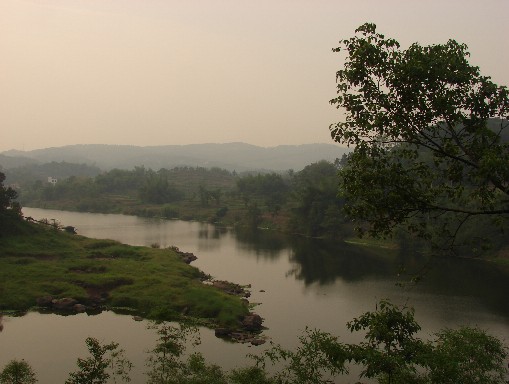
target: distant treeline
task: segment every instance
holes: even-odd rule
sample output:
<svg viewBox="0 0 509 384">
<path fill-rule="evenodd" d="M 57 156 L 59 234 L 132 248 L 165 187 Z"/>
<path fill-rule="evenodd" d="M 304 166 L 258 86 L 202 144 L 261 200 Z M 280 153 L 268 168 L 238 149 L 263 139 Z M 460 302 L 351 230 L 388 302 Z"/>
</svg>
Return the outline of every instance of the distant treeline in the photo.
<svg viewBox="0 0 509 384">
<path fill-rule="evenodd" d="M 88 212 L 117 213 L 174 219 L 205 221 L 229 226 L 262 227 L 314 237 L 326 237 L 342 239 L 354 236 L 353 224 L 343 208 L 346 202 L 345 197 L 339 195 L 340 179 L 338 172 L 341 168 L 348 167 L 348 155 L 341 159 L 334 162 L 322 161 L 311 164 L 298 172 L 291 171 L 262 173 L 256 172 L 239 173 L 218 168 L 191 167 L 185 166 L 168 169 L 162 168 L 157 171 L 138 166 L 131 170 L 115 169 L 105 172 L 86 164 L 58 163 L 53 162 L 41 165 L 30 165 L 6 170 L 6 185 L 11 185 L 18 191 L 20 204 L 27 206 Z M 508 243 L 505 233 L 491 224 L 490 218 L 477 217 L 464 224 L 457 236 L 458 251 L 464 255 L 477 255 L 506 247 Z M 422 242 L 401 229 L 394 237 L 401 246 L 422 246 Z M 57 182 L 53 185 L 48 182 L 48 176 L 57 176 Z M 440 233 L 440 222 L 436 222 L 436 232 Z"/>
<path fill-rule="evenodd" d="M 234 225 L 271 228 L 318 237 L 344 237 L 352 234 L 340 209 L 345 202 L 338 195 L 338 172 L 339 162 L 320 161 L 309 165 L 299 172 L 244 173 L 240 175 L 235 172 L 218 168 L 184 167 L 154 170 L 136 166 L 132 171 L 116 169 L 101 173 L 93 167 L 68 163 L 51 163 L 52 167 L 74 169 L 74 175 L 59 179 L 53 186 L 40 174 L 49 171 L 51 167 L 38 166 L 39 174 L 26 172 L 34 165 L 8 170 L 8 181 L 18 185 L 21 205 L 92 212 L 120 213 L 189 220 L 199 220 Z"/>
</svg>

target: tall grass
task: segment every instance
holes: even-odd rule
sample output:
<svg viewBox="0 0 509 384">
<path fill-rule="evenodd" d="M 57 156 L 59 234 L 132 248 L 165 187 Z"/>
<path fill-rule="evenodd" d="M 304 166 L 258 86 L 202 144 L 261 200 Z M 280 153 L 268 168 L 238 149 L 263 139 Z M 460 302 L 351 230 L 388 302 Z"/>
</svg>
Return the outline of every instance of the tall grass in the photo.
<svg viewBox="0 0 509 384">
<path fill-rule="evenodd" d="M 109 240 L 96 240 L 45 228 L 31 223 L 29 229 L 17 235 L 0 238 L 0 310 L 28 310 L 36 305 L 37 298 L 47 296 L 56 298 L 71 297 L 86 305 L 93 302 L 93 295 L 100 294 L 103 301 L 101 305 L 108 309 L 125 307 L 146 317 L 156 317 L 161 320 L 174 320 L 184 313 L 188 316 L 206 319 L 210 322 L 225 325 L 235 324 L 241 316 L 247 313 L 247 308 L 238 297 L 229 296 L 208 285 L 203 284 L 201 280 L 203 273 L 182 261 L 173 250 L 130 246 Z"/>
</svg>

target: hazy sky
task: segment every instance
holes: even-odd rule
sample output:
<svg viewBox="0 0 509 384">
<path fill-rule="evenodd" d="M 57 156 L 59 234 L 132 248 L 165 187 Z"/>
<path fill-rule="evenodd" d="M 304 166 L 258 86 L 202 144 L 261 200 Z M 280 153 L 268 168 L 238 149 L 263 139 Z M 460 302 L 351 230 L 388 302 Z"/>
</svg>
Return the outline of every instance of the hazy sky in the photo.
<svg viewBox="0 0 509 384">
<path fill-rule="evenodd" d="M 31 149 L 86 143 L 153 145 L 240 141 L 262 146 L 331 142 L 328 125 L 341 119 L 341 113 L 327 103 L 335 94 L 335 71 L 341 67 L 341 56 L 330 51 L 341 38 L 351 37 L 356 27 L 367 21 L 377 23 L 379 32 L 399 40 L 405 47 L 416 41 L 422 44 L 443 43 L 452 38 L 469 46 L 472 62 L 499 84 L 509 85 L 509 0 L 371 0 L 250 0 L 0 0 L 0 151 L 11 149 Z"/>
</svg>

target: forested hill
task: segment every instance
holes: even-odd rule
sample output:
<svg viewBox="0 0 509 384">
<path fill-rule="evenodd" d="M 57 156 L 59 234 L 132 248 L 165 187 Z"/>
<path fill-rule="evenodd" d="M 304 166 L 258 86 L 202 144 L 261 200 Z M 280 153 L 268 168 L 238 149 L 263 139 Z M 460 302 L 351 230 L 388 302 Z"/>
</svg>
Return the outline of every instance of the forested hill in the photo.
<svg viewBox="0 0 509 384">
<path fill-rule="evenodd" d="M 228 143 L 224 144 L 204 144 L 182 145 L 152 146 L 146 147 L 119 145 L 75 145 L 27 151 L 20 151 L 14 150 L 3 152 L 4 157 L 16 158 L 21 162 L 30 159 L 43 163 L 50 162 L 67 162 L 93 165 L 104 170 L 109 170 L 114 168 L 125 169 L 131 169 L 138 166 L 155 169 L 165 168 L 170 169 L 177 166 L 217 167 L 231 171 L 268 170 L 278 171 L 292 169 L 296 171 L 303 169 L 307 165 L 322 160 L 334 161 L 350 150 L 331 144 L 284 145 L 266 148 L 242 143 Z M 5 168 L 10 168 L 16 166 L 15 161 L 9 161 L 9 166 L 0 163 Z"/>
</svg>

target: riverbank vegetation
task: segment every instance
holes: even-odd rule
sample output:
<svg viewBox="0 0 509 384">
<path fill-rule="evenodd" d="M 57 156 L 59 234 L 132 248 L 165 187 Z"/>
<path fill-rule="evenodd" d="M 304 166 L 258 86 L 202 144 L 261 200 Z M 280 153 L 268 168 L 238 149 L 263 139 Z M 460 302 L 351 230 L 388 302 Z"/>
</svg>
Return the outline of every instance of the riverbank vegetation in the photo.
<svg viewBox="0 0 509 384">
<path fill-rule="evenodd" d="M 203 282 L 208 279 L 202 272 L 186 263 L 177 249 L 159 249 L 124 245 L 116 241 L 91 239 L 73 234 L 72 228 L 62 232 L 57 222 L 46 225 L 24 221 L 19 205 L 14 200 L 17 194 L 12 189 L 4 187 L 0 181 L 0 222 L 2 230 L 0 234 L 0 311 L 11 310 L 25 311 L 36 306 L 67 311 L 95 311 L 104 309 L 129 310 L 148 318 L 165 320 L 191 318 L 204 320 L 210 325 L 218 324 L 234 328 L 248 312 L 248 306 L 236 297 Z"/>
<path fill-rule="evenodd" d="M 137 167 L 132 170 L 115 170 L 101 173 L 94 177 L 71 177 L 59 180 L 56 185 L 38 180 L 19 185 L 20 202 L 24 205 L 35 207 L 76 211 L 124 214 L 171 219 L 192 220 L 214 223 L 218 225 L 252 229 L 261 227 L 309 237 L 318 237 L 395 247 L 412 242 L 415 246 L 440 248 L 450 254 L 451 250 L 464 257 L 497 256 L 504 262 L 509 243 L 504 231 L 504 220 L 496 220 L 490 215 L 469 216 L 451 238 L 451 221 L 444 216 L 440 219 L 425 221 L 426 238 L 411 230 L 399 226 L 386 233 L 369 233 L 360 240 L 356 235 L 355 227 L 362 233 L 369 232 L 370 217 L 359 218 L 353 210 L 364 194 L 373 198 L 375 191 L 371 188 L 360 188 L 361 192 L 354 194 L 354 183 L 347 180 L 354 175 L 351 157 L 346 157 L 333 163 L 323 161 L 308 165 L 301 172 L 239 174 L 216 168 L 210 169 L 186 167 L 154 170 Z M 364 201 L 365 213 L 374 214 L 367 207 L 379 201 Z M 416 219 L 408 220 L 412 229 L 421 228 Z M 11 170 L 10 180 L 15 179 L 17 171 Z M 350 193 L 344 184 L 349 184 Z"/>
<path fill-rule="evenodd" d="M 509 372 L 505 365 L 507 350 L 501 341 L 476 328 L 447 329 L 440 331 L 425 341 L 416 336 L 421 326 L 415 321 L 413 309 L 396 306 L 387 301 L 379 301 L 375 311 L 363 313 L 346 325 L 351 332 L 363 332 L 364 340 L 356 344 L 346 344 L 329 333 L 308 329 L 302 337 L 296 350 L 292 351 L 275 344 L 261 354 L 253 357 L 253 365 L 228 371 L 216 365 L 208 363 L 201 353 L 185 351 L 188 346 L 194 347 L 200 342 L 197 329 L 189 326 L 164 323 L 156 326 L 159 338 L 154 348 L 147 352 L 146 372 L 147 384 L 322 384 L 354 379 L 353 375 L 346 377 L 355 366 L 360 370 L 359 379 L 365 378 L 384 384 L 448 384 L 452 383 L 473 384 L 505 384 Z M 77 358 L 77 371 L 69 373 L 68 384 L 91 383 L 130 382 L 129 373 L 132 366 L 117 342 L 103 344 L 90 336 L 86 341 L 89 356 Z M 35 383 L 35 375 L 28 362 L 13 360 L 0 372 L 0 383 Z"/>
<path fill-rule="evenodd" d="M 33 180 L 28 181 L 24 173 L 22 178 L 16 169 L 9 170 L 9 180 L 19 186 L 20 201 L 25 206 L 90 212 L 115 213 L 174 219 L 206 221 L 229 226 L 263 227 L 315 237 L 345 238 L 351 235 L 352 231 L 347 219 L 341 212 L 344 201 L 337 197 L 338 184 L 337 173 L 339 164 L 322 161 L 307 166 L 301 172 L 267 173 L 250 173 L 242 175 L 218 168 L 211 169 L 187 167 L 153 170 L 140 166 L 130 170 L 116 169 L 93 176 L 75 176 L 61 179 L 54 185 L 34 176 Z"/>
<path fill-rule="evenodd" d="M 30 223 L 20 223 L 17 233 L 0 237 L 0 310 L 14 310 L 25 311 L 38 305 L 45 307 L 55 303 L 64 298 L 74 298 L 73 304 L 82 304 L 89 310 L 111 309 L 119 311 L 128 310 L 147 318 L 171 320 L 188 317 L 203 319 L 211 325 L 216 324 L 235 326 L 242 317 L 248 313 L 248 307 L 236 296 L 231 296 L 203 282 L 208 278 L 201 271 L 185 263 L 175 250 L 128 246 L 111 240 L 97 240 L 66 233 L 54 228 Z"/>
<path fill-rule="evenodd" d="M 238 173 L 217 168 L 183 167 L 154 170 L 139 166 L 131 170 L 114 169 L 105 173 L 85 166 L 54 163 L 53 168 L 77 171 L 77 175 L 59 179 L 56 184 L 49 183 L 38 173 L 30 177 L 27 168 L 9 169 L 8 179 L 17 189 L 22 204 L 27 206 L 87 212 L 115 213 L 171 219 L 194 220 L 229 226 L 253 228 L 261 227 L 300 235 L 353 241 L 356 233 L 364 236 L 363 242 L 399 245 L 410 241 L 436 251 L 471 257 L 488 256 L 506 258 L 508 243 L 504 191 L 499 189 L 508 183 L 500 181 L 500 188 L 490 182 L 488 175 L 480 186 L 475 175 L 458 177 L 448 173 L 452 166 L 448 162 L 438 166 L 438 174 L 432 172 L 434 156 L 441 157 L 426 146 L 391 143 L 378 148 L 376 141 L 370 142 L 377 157 L 359 148 L 335 162 L 322 161 L 308 165 L 299 172 Z M 508 139 L 507 120 L 487 119 L 483 135 L 497 143 L 500 153 L 507 151 Z M 334 127 L 333 133 L 338 141 L 346 134 Z M 499 165 L 498 177 L 505 177 L 503 165 Z M 427 174 L 418 174 L 416 167 Z M 435 186 L 435 192 L 425 186 Z M 482 175 L 490 174 L 486 168 Z M 405 155 L 415 159 L 410 161 Z"/>
</svg>

